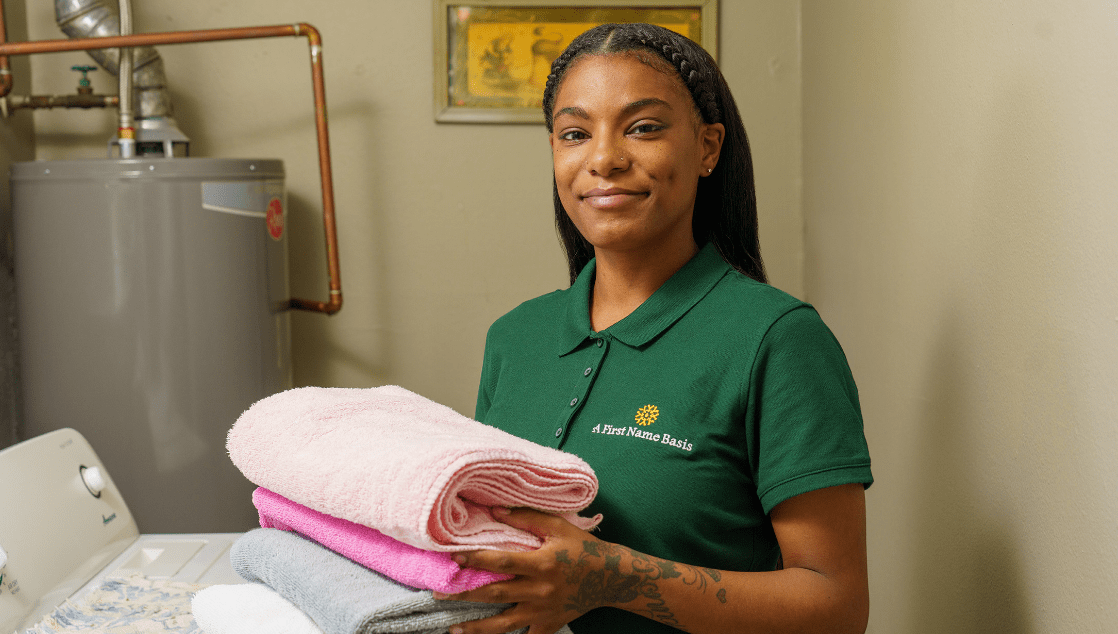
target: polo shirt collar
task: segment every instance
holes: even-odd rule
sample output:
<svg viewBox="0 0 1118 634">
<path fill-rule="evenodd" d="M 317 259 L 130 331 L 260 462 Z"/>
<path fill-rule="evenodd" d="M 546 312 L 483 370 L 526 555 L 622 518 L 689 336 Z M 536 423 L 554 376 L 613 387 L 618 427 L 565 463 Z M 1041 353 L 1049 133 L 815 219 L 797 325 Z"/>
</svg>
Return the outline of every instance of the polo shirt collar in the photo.
<svg viewBox="0 0 1118 634">
<path fill-rule="evenodd" d="M 589 338 L 603 334 L 632 347 L 643 346 L 662 333 L 702 299 L 731 268 L 721 257 L 711 243 L 707 243 L 700 251 L 635 310 L 623 319 L 599 334 L 592 330 L 590 323 L 590 295 L 592 291 L 596 262 L 593 258 L 583 269 L 567 293 L 566 314 L 562 320 L 558 338 L 558 354 L 562 356 L 571 352 Z"/>
</svg>

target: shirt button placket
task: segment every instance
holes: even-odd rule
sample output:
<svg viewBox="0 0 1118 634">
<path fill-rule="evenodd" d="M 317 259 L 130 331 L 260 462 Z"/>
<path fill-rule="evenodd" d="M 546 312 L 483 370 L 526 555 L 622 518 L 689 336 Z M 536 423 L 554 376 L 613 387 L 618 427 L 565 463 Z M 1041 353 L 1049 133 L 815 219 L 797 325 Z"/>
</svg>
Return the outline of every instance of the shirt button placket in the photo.
<svg viewBox="0 0 1118 634">
<path fill-rule="evenodd" d="M 608 348 L 603 338 L 597 338 L 594 345 L 599 349 L 595 363 L 586 367 L 582 373 L 583 378 L 578 385 L 581 395 L 572 397 L 568 404 L 567 411 L 562 424 L 555 431 L 556 447 L 561 446 L 564 433 L 577 413 L 579 404 L 587 397 L 596 367 L 600 367 Z"/>
</svg>

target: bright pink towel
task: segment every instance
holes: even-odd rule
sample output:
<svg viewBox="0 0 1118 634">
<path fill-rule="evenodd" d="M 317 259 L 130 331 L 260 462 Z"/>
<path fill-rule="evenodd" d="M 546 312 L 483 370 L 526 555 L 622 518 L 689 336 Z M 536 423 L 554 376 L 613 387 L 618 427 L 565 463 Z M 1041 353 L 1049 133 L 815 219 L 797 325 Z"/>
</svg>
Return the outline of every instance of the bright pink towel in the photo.
<svg viewBox="0 0 1118 634">
<path fill-rule="evenodd" d="M 541 538 L 493 519 L 491 507 L 527 507 L 562 515 L 584 529 L 593 527 L 602 519 L 576 516 L 594 499 L 599 485 L 591 467 L 575 455 L 535 444 L 463 416 L 451 409 L 395 385 L 369 389 L 325 388 L 298 388 L 267 397 L 242 414 L 229 432 L 227 446 L 231 459 L 250 481 L 321 513 L 371 527 L 392 538 L 424 550 L 453 551 L 480 549 L 530 550 L 543 544 Z"/>
<path fill-rule="evenodd" d="M 333 551 L 410 587 L 452 593 L 468 591 L 496 581 L 510 579 L 511 575 L 470 568 L 463 568 L 453 561 L 451 553 L 422 550 L 393 539 L 374 529 L 315 511 L 261 487 L 253 491 L 252 500 L 259 512 L 261 526 L 296 532 L 317 542 Z"/>
</svg>

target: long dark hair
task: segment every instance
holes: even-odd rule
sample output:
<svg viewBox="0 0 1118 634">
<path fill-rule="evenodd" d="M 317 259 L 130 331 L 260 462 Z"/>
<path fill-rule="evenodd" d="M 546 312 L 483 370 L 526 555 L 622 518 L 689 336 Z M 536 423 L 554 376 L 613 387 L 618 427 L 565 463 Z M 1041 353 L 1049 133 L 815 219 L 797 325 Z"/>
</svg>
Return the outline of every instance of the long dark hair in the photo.
<svg viewBox="0 0 1118 634">
<path fill-rule="evenodd" d="M 726 262 L 742 273 L 760 282 L 768 283 L 760 253 L 753 171 L 747 135 L 731 91 L 712 57 L 693 41 L 665 28 L 648 24 L 629 23 L 625 24 L 604 24 L 580 34 L 552 64 L 543 96 L 543 109 L 548 131 L 553 132 L 553 108 L 559 86 L 572 63 L 582 56 L 650 51 L 674 70 L 690 94 L 704 123 L 721 123 L 726 129 L 718 165 L 709 176 L 699 179 L 692 222 L 693 236 L 699 247 L 711 242 Z M 571 284 L 594 255 L 593 247 L 578 231 L 564 209 L 553 181 L 553 192 L 556 226 L 568 260 Z"/>
</svg>

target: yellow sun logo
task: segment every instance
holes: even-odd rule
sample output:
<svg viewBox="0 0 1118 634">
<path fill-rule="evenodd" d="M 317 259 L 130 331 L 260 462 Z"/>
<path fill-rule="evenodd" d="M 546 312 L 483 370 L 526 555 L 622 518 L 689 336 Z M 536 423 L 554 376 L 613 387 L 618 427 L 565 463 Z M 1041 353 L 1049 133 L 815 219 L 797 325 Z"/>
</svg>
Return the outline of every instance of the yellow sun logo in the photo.
<svg viewBox="0 0 1118 634">
<path fill-rule="evenodd" d="M 659 409 L 655 406 L 650 404 L 640 408 L 635 417 L 635 421 L 642 426 L 648 426 L 655 422 L 659 414 Z"/>
</svg>

